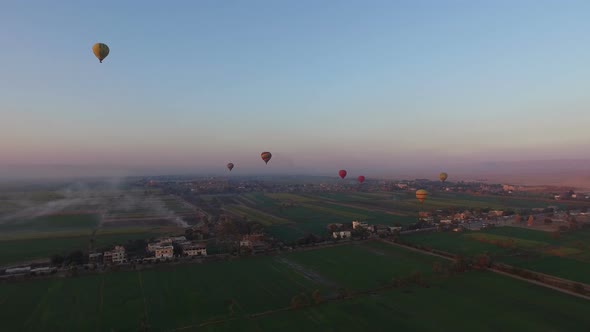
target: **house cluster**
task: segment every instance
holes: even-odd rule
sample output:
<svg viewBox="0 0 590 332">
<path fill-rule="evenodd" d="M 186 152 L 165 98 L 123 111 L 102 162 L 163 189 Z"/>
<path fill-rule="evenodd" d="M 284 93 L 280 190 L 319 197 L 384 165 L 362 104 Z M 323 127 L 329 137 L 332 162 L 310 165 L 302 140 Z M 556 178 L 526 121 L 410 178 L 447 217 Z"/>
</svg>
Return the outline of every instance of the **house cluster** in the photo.
<svg viewBox="0 0 590 332">
<path fill-rule="evenodd" d="M 400 232 L 402 229 L 402 227 L 391 226 L 376 224 L 378 225 L 370 225 L 366 222 L 355 220 L 350 224 L 334 223 L 327 226 L 328 231 L 331 233 L 332 238 L 337 239 L 348 239 L 352 238 L 354 232 L 365 231 L 371 235 L 379 236 L 384 235 L 389 235 L 396 232 Z"/>
<path fill-rule="evenodd" d="M 154 259 L 169 259 L 174 257 L 174 244 L 180 247 L 183 256 L 207 256 L 206 244 L 187 240 L 185 236 L 180 236 L 178 237 L 169 237 L 161 238 L 154 242 L 148 244 L 147 251 L 152 254 Z"/>
<path fill-rule="evenodd" d="M 571 191 L 559 194 L 553 194 L 553 198 L 556 200 L 590 200 L 590 193 L 579 193 L 572 191 Z"/>
<path fill-rule="evenodd" d="M 104 253 L 89 253 L 89 263 L 95 264 L 99 264 L 101 263 L 107 265 L 127 263 L 127 256 L 126 252 L 125 247 L 121 246 L 115 246 L 113 250 L 109 251 L 105 251 Z"/>
<path fill-rule="evenodd" d="M 247 234 L 242 236 L 239 242 L 239 247 L 241 251 L 249 250 L 255 253 L 260 252 L 267 250 L 269 246 L 264 240 L 264 233 L 254 233 L 252 234 Z"/>
</svg>

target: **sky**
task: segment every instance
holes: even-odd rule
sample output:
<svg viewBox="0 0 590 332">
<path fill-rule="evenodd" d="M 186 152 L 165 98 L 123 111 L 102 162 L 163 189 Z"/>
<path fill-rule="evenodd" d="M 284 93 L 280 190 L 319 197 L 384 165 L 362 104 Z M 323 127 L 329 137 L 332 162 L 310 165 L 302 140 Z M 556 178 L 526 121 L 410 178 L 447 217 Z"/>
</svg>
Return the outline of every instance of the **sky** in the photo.
<svg viewBox="0 0 590 332">
<path fill-rule="evenodd" d="M 452 168 L 456 163 L 578 158 L 587 156 L 590 139 L 590 65 L 590 2 L 573 0 L 465 1 L 360 1 L 275 0 L 221 1 L 5 1 L 0 7 L 0 171 L 25 165 L 65 165 L 159 171 L 186 170 L 224 172 L 226 162 L 233 162 L 238 172 L 336 172 L 340 168 L 384 175 L 394 169 L 419 167 Z M 101 65 L 90 49 L 97 42 L 107 43 L 111 52 Z M 271 151 L 274 157 L 266 166 L 260 158 L 262 151 Z"/>
</svg>

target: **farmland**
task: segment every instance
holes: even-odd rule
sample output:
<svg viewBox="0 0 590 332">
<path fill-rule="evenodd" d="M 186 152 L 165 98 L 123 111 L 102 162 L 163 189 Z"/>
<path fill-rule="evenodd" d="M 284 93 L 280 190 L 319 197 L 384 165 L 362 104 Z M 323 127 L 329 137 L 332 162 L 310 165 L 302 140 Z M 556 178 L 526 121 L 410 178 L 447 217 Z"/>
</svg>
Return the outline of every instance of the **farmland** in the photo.
<svg viewBox="0 0 590 332">
<path fill-rule="evenodd" d="M 393 226 L 402 226 L 416 223 L 417 211 L 431 211 L 435 209 L 501 209 L 510 209 L 515 210 L 546 206 L 547 202 L 538 199 L 490 196 L 480 196 L 465 194 L 436 192 L 423 204 L 419 204 L 412 193 L 400 192 L 374 192 L 350 191 L 352 192 L 320 193 L 251 193 L 240 195 L 207 195 L 206 200 L 217 200 L 224 211 L 236 218 L 246 218 L 251 221 L 257 221 L 266 226 L 269 233 L 284 241 L 293 241 L 309 233 L 321 236 L 326 235 L 326 226 L 331 223 L 348 223 L 354 220 L 362 220 L 372 224 L 381 224 Z"/>
<path fill-rule="evenodd" d="M 198 214 L 195 208 L 173 196 L 164 195 L 156 191 L 147 192 L 140 190 L 124 189 L 112 189 L 104 190 L 73 187 L 67 189 L 51 191 L 5 192 L 0 197 L 0 266 L 32 260 L 46 260 L 54 254 L 63 254 L 78 250 L 87 250 L 93 233 L 96 246 L 108 246 L 124 243 L 129 240 L 145 238 L 165 234 L 183 232 L 183 226 L 195 222 Z"/>
<path fill-rule="evenodd" d="M 406 235 L 402 237 L 402 242 L 421 245 L 457 254 L 472 256 L 487 252 L 494 256 L 497 261 L 556 276 L 586 283 L 590 283 L 590 245 L 588 241 L 590 237 L 590 230 L 579 230 L 575 232 L 564 233 L 557 237 L 553 237 L 550 233 L 514 227 L 502 227 L 480 232 L 454 233 L 435 233 Z"/>
<path fill-rule="evenodd" d="M 242 330 L 340 330 L 344 329 L 379 330 L 392 325 L 408 330 L 453 330 L 467 328 L 482 330 L 512 330 L 522 328 L 538 331 L 564 330 L 577 332 L 590 323 L 586 313 L 590 308 L 589 302 L 486 272 L 471 272 L 451 277 L 434 276 L 431 265 L 439 259 L 377 242 L 356 245 L 346 245 L 274 256 L 255 257 L 226 262 L 203 264 L 164 266 L 158 269 L 120 272 L 85 276 L 69 279 L 54 279 L 0 284 L 0 311 L 7 330 L 87 330 L 108 331 L 137 330 L 143 323 L 155 331 L 169 330 L 185 327 L 189 330 L 230 330 L 238 327 Z M 250 314 L 287 308 L 295 295 L 304 293 L 309 296 L 316 289 L 323 296 L 332 296 L 342 289 L 361 290 L 382 286 L 394 278 L 406 276 L 419 270 L 429 283 L 429 288 L 415 287 L 380 291 L 372 295 L 359 295 L 347 300 L 332 301 L 305 309 L 272 312 L 258 317 L 250 317 Z M 458 321 L 440 306 L 451 307 L 458 313 L 470 312 Z M 487 310 L 472 310 L 479 306 Z M 421 319 L 426 312 L 428 319 Z"/>
</svg>

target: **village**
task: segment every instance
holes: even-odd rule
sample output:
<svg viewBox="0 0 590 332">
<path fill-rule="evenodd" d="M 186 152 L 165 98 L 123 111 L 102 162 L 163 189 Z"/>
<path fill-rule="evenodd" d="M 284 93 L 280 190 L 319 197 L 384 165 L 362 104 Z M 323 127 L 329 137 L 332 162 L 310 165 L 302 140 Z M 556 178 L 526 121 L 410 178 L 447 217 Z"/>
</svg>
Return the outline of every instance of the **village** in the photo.
<svg viewBox="0 0 590 332">
<path fill-rule="evenodd" d="M 81 258 L 72 262 L 67 266 L 54 262 L 48 266 L 44 265 L 19 266 L 0 271 L 0 278 L 16 278 L 26 276 L 42 276 L 56 273 L 60 270 L 70 270 L 74 267 L 85 270 L 103 270 L 109 266 L 127 266 L 139 264 L 147 265 L 160 263 L 184 261 L 189 262 L 196 259 L 201 262 L 208 257 L 212 259 L 216 256 L 231 256 L 235 257 L 292 251 L 302 247 L 329 245 L 343 241 L 364 240 L 373 238 L 394 239 L 405 234 L 420 232 L 462 232 L 466 230 L 474 231 L 501 226 L 510 226 L 542 229 L 549 227 L 558 231 L 565 231 L 588 226 L 590 222 L 590 216 L 586 209 L 564 211 L 555 206 L 548 206 L 544 208 L 532 208 L 523 216 L 511 210 L 469 209 L 458 211 L 451 209 L 440 209 L 432 211 L 419 211 L 417 223 L 403 227 L 399 225 L 370 224 L 366 221 L 356 220 L 344 223 L 332 223 L 327 225 L 325 234 L 320 236 L 311 234 L 292 243 L 287 244 L 279 241 L 261 231 L 233 236 L 227 236 L 220 232 L 216 233 L 204 231 L 202 226 L 194 226 L 185 230 L 185 235 L 162 237 L 148 241 L 145 247 L 132 249 L 125 245 L 116 245 L 109 250 L 101 251 L 94 250 L 85 258 Z M 207 248 L 208 242 L 214 239 L 220 243 L 224 243 L 227 250 L 208 256 Z"/>
</svg>

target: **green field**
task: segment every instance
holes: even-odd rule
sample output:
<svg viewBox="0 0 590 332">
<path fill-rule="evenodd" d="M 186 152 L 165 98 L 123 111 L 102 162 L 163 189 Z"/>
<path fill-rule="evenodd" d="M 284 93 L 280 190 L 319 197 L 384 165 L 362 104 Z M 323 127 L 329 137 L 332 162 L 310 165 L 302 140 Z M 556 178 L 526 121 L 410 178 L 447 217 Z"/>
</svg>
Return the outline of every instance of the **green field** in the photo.
<svg viewBox="0 0 590 332">
<path fill-rule="evenodd" d="M 590 308 L 588 301 L 557 294 L 553 291 L 527 285 L 509 278 L 482 272 L 473 272 L 433 284 L 431 288 L 414 288 L 405 291 L 395 290 L 342 302 L 332 302 L 306 309 L 278 313 L 253 320 L 244 320 L 236 321 L 217 327 L 211 327 L 208 331 L 218 331 L 238 329 L 245 325 L 251 331 L 446 331 L 548 331 L 586 331 L 590 323 L 590 319 L 586 313 Z"/>
<path fill-rule="evenodd" d="M 6 330 L 48 331 L 136 331 L 144 318 L 153 331 L 166 331 L 184 327 L 189 331 L 240 330 L 244 331 L 273 330 L 298 331 L 304 330 L 323 331 L 357 330 L 374 331 L 397 329 L 407 331 L 453 331 L 471 328 L 480 331 L 515 330 L 520 329 L 539 331 L 583 331 L 590 323 L 589 302 L 486 272 L 472 272 L 452 277 L 433 275 L 431 266 L 439 258 L 426 256 L 382 243 L 367 243 L 360 245 L 348 245 L 275 256 L 255 257 L 228 262 L 171 266 L 163 266 L 157 269 L 86 276 L 69 279 L 54 279 L 0 284 L 0 317 Z M 373 295 L 360 295 L 352 299 L 326 303 L 306 309 L 281 311 L 254 318 L 248 315 L 289 307 L 293 296 L 303 293 L 310 295 L 316 289 L 324 296 L 329 296 L 341 289 L 359 290 L 381 286 L 397 277 L 403 277 L 420 270 L 430 283 L 428 288 L 414 287 L 382 291 Z M 217 319 L 220 323 L 199 327 L 203 323 L 212 323 Z"/>
<path fill-rule="evenodd" d="M 42 232 L 50 232 L 91 229 L 97 226 L 99 222 L 99 216 L 92 214 L 74 214 L 70 215 L 56 215 L 42 216 L 34 218 L 20 219 L 13 220 L 9 223 L 0 224 L 0 237 L 6 237 L 7 234 L 13 232 L 25 233 Z"/>
<path fill-rule="evenodd" d="M 590 231 L 579 231 L 561 234 L 560 238 L 553 238 L 550 233 L 539 231 L 513 227 L 501 227 L 479 232 L 452 233 L 442 232 L 405 235 L 401 237 L 402 242 L 412 244 L 419 245 L 466 256 L 473 256 L 487 252 L 493 255 L 496 261 L 580 282 L 590 283 Z M 510 241 L 514 247 L 504 247 L 500 244 Z"/>
</svg>

